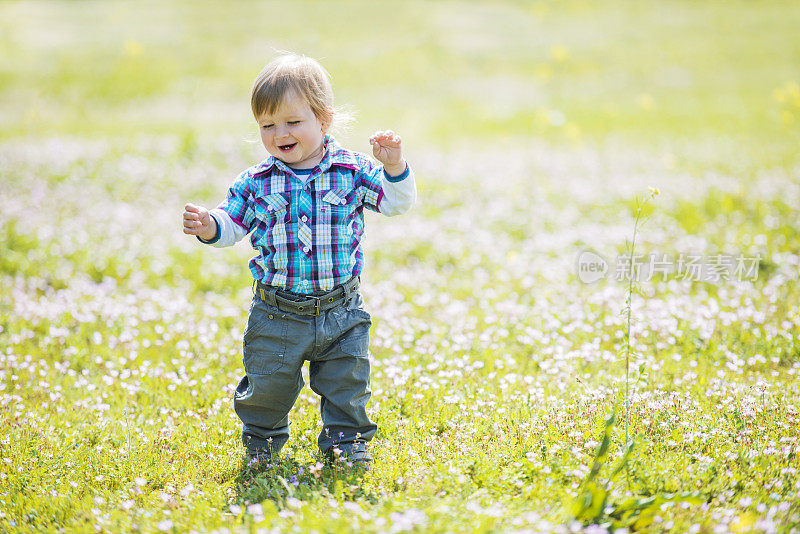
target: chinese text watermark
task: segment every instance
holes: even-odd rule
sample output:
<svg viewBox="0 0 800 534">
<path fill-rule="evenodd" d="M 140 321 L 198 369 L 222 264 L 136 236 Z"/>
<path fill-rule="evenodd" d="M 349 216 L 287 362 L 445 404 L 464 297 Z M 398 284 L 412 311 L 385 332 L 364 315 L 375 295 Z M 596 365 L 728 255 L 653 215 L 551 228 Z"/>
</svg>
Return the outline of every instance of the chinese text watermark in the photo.
<svg viewBox="0 0 800 534">
<path fill-rule="evenodd" d="M 654 253 L 633 255 L 619 255 L 612 264 L 603 256 L 591 250 L 585 250 L 578 254 L 576 267 L 578 278 L 583 282 L 589 284 L 608 278 L 621 282 L 633 280 L 640 282 L 644 281 L 673 279 L 717 283 L 734 280 L 741 281 L 754 281 L 758 279 L 760 261 L 763 259 L 761 255 L 747 256 L 740 254 L 678 254 L 674 255 Z"/>
</svg>

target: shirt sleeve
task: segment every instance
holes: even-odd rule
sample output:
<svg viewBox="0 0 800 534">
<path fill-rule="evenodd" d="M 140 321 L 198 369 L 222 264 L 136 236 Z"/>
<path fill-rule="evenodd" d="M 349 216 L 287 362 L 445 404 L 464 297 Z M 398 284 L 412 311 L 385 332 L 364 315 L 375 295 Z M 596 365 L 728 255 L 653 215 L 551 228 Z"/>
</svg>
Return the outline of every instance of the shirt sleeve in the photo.
<svg viewBox="0 0 800 534">
<path fill-rule="evenodd" d="M 364 207 L 387 216 L 395 216 L 406 212 L 414 205 L 416 198 L 416 186 L 413 172 L 408 164 L 405 171 L 397 177 L 387 175 L 382 165 L 375 165 L 367 160 L 359 173 L 358 180 L 359 196 L 362 200 Z"/>
<path fill-rule="evenodd" d="M 255 222 L 255 214 L 249 188 L 250 173 L 246 171 L 239 175 L 229 189 L 226 198 L 217 208 L 210 210 L 210 214 L 217 223 L 217 235 L 210 242 L 202 241 L 218 248 L 230 246 L 237 242 L 250 232 Z"/>
<path fill-rule="evenodd" d="M 229 188 L 226 199 L 217 208 L 224 211 L 228 214 L 232 221 L 248 232 L 252 229 L 255 223 L 255 214 L 251 191 L 249 186 L 251 181 L 249 172 L 245 171 L 237 177 L 233 184 Z"/>
<path fill-rule="evenodd" d="M 217 248 L 221 248 L 231 246 L 242 239 L 249 232 L 237 223 L 233 221 L 229 214 L 224 209 L 216 208 L 209 212 L 217 224 L 217 233 L 214 239 L 210 241 L 204 241 L 198 237 L 201 242 L 211 245 Z"/>
</svg>

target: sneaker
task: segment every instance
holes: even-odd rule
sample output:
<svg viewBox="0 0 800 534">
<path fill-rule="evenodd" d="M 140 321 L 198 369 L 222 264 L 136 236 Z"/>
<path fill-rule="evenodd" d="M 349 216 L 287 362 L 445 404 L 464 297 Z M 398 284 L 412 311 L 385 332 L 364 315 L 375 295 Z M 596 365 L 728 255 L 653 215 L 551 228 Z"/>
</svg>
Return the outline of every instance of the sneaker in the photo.
<svg viewBox="0 0 800 534">
<path fill-rule="evenodd" d="M 352 462 L 354 467 L 364 471 L 369 471 L 372 463 L 372 457 L 369 452 L 365 442 L 358 441 L 353 443 L 343 443 L 335 446 L 325 451 L 324 455 L 326 460 L 330 465 L 335 465 L 336 461 L 343 462 Z"/>
<path fill-rule="evenodd" d="M 248 448 L 247 453 L 248 465 L 250 466 L 266 462 L 273 463 L 280 460 L 280 456 L 278 452 L 274 452 L 267 449 L 264 449 L 256 451 Z"/>
</svg>

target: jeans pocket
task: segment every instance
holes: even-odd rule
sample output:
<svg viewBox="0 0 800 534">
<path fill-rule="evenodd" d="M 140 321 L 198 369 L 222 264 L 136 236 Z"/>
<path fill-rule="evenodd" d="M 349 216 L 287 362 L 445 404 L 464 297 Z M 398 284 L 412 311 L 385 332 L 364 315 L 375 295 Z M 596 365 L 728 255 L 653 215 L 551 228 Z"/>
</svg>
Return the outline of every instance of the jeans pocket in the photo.
<svg viewBox="0 0 800 534">
<path fill-rule="evenodd" d="M 243 362 L 246 373 L 256 375 L 267 375 L 275 373 L 285 362 L 285 354 L 287 346 L 288 323 L 282 314 L 265 306 L 254 306 L 250 316 L 244 336 L 243 351 Z"/>
<path fill-rule="evenodd" d="M 350 309 L 346 311 L 346 328 L 339 340 L 339 346 L 342 352 L 352 356 L 361 357 L 365 357 L 368 355 L 369 341 L 369 332 L 372 322 L 369 313 L 362 309 L 359 308 L 355 309 Z"/>
</svg>

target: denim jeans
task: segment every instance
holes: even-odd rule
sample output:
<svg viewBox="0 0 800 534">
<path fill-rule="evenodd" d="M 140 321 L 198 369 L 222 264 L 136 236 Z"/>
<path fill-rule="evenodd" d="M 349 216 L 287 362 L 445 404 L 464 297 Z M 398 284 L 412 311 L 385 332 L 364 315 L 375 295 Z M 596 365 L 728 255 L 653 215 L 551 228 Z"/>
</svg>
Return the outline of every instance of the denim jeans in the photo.
<svg viewBox="0 0 800 534">
<path fill-rule="evenodd" d="M 369 419 L 365 408 L 371 395 L 369 384 L 370 366 L 368 355 L 370 316 L 363 308 L 363 300 L 359 292 L 354 292 L 347 301 L 316 316 L 309 316 L 283 311 L 262 301 L 256 293 L 254 297 L 244 335 L 243 360 L 245 375 L 238 384 L 234 396 L 234 410 L 242 422 L 242 441 L 250 456 L 279 453 L 289 437 L 289 413 L 304 385 L 301 369 L 305 360 L 309 360 L 310 388 L 321 397 L 320 411 L 323 427 L 318 437 L 319 448 L 325 455 L 336 445 L 346 453 L 364 448 L 364 443 L 372 439 L 378 427 Z"/>
</svg>

